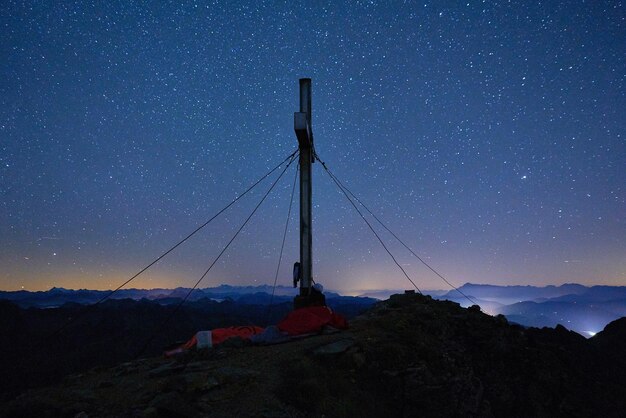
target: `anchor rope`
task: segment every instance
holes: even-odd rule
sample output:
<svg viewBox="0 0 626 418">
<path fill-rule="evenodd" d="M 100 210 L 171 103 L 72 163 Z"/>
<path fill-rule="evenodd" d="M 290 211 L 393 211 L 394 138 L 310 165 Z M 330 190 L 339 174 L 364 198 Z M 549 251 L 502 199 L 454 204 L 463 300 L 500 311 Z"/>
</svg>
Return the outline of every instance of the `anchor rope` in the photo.
<svg viewBox="0 0 626 418">
<path fill-rule="evenodd" d="M 267 324 L 273 303 L 274 296 L 282 258 L 291 214 L 293 203 L 293 199 L 295 192 L 299 171 L 299 165 L 296 165 L 296 171 L 292 187 L 290 202 L 283 234 L 281 247 L 277 266 L 273 284 L 272 291 L 269 304 L 268 304 L 265 321 Z"/>
<path fill-rule="evenodd" d="M 290 166 L 298 157 L 298 153 L 292 154 L 291 159 L 252 211 L 222 250 L 194 285 L 187 293 L 183 299 L 179 302 L 171 313 L 151 335 L 142 348 L 135 357 L 136 358 L 143 354 L 156 335 L 164 328 L 175 315 L 183 305 L 187 301 L 191 294 L 197 287 L 223 255 L 248 223 L 275 187 Z"/>
<path fill-rule="evenodd" d="M 389 233 L 406 249 L 424 265 L 450 287 L 468 300 L 471 304 L 479 304 L 473 299 L 467 295 L 454 285 L 421 257 L 411 248 L 395 233 L 377 216 L 342 182 L 336 177 L 322 160 L 316 154 L 316 159 L 320 162 L 325 170 L 336 182 L 341 187 L 353 198 Z"/>
<path fill-rule="evenodd" d="M 289 161 L 289 166 L 298 153 L 297 149 L 293 152 L 256 181 L 224 207 L 202 224 L 143 268 L 127 280 L 94 303 L 86 306 L 85 309 L 76 316 L 70 318 L 61 326 L 51 334 L 48 338 L 54 337 L 80 318 L 95 306 L 99 305 L 143 273 L 177 248 L 213 221 L 251 191 L 279 168 L 286 162 Z"/>
<path fill-rule="evenodd" d="M 420 289 L 410 277 L 406 271 L 400 264 L 385 244 L 384 242 L 367 219 L 359 209 L 338 181 L 330 172 L 323 161 L 316 157 L 320 162 L 332 180 L 337 186 L 357 212 L 375 236 L 396 265 L 402 272 L 408 281 L 414 286 L 418 293 L 422 294 Z"/>
</svg>

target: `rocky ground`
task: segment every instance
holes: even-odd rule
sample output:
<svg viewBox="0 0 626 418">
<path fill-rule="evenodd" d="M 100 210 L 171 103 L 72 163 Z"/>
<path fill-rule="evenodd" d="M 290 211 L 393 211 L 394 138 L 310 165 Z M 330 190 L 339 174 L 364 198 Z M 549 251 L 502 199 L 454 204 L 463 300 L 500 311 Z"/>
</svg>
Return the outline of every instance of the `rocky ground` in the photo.
<svg viewBox="0 0 626 418">
<path fill-rule="evenodd" d="M 454 303 L 437 301 L 422 295 L 396 295 L 350 322 L 350 330 L 310 337 L 272 346 L 253 346 L 235 338 L 214 349 L 195 351 L 174 359 L 150 358 L 106 368 L 98 368 L 66 378 L 62 385 L 28 391 L 0 406 L 0 416 L 48 417 L 194 417 L 203 416 L 232 417 L 236 416 L 281 417 L 415 416 L 426 417 L 554 417 L 621 416 L 626 406 L 626 381 L 623 355 L 626 325 L 623 319 L 613 323 L 590 341 L 559 326 L 555 329 L 526 329 L 507 323 L 506 318 L 484 315 L 477 306 L 465 310 Z"/>
</svg>

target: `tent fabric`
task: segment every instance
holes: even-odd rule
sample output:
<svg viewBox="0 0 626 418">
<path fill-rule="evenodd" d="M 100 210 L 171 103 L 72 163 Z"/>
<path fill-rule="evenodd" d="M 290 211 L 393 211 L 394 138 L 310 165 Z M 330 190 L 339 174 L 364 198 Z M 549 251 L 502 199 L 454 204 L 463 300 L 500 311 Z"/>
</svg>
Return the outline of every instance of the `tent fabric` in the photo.
<svg viewBox="0 0 626 418">
<path fill-rule="evenodd" d="M 291 312 L 276 326 L 270 326 L 266 329 L 255 326 L 238 326 L 214 329 L 209 331 L 200 331 L 184 344 L 174 349 L 164 352 L 167 357 L 183 353 L 195 347 L 201 348 L 214 346 L 222 343 L 229 338 L 238 337 L 249 340 L 258 344 L 273 344 L 283 342 L 295 337 L 321 332 L 325 326 L 329 326 L 339 329 L 348 329 L 348 323 L 344 317 L 333 312 L 327 306 L 314 306 L 297 309 Z"/>
<path fill-rule="evenodd" d="M 253 326 L 233 326 L 235 327 L 220 328 L 207 331 L 199 331 L 188 341 L 175 349 L 169 350 L 164 353 L 166 357 L 168 357 L 183 353 L 195 347 L 200 348 L 209 348 L 215 345 L 222 343 L 229 338 L 238 337 L 245 339 L 249 339 L 255 335 L 261 334 L 264 332 L 264 328 Z M 206 335 L 208 333 L 211 335 Z"/>
<path fill-rule="evenodd" d="M 348 326 L 346 319 L 342 316 L 333 312 L 327 306 L 314 306 L 297 309 L 289 313 L 278 325 L 279 330 L 287 333 L 288 335 L 293 336 L 320 332 L 324 326 L 328 325 L 340 329 L 346 329 Z"/>
<path fill-rule="evenodd" d="M 212 344 L 215 345 L 219 344 L 223 342 L 227 339 L 235 337 L 239 337 L 245 339 L 250 339 L 251 336 L 262 333 L 265 329 L 260 327 L 254 326 L 233 326 L 233 327 L 213 329 L 211 332 Z"/>
<path fill-rule="evenodd" d="M 253 344 L 266 345 L 277 344 L 291 340 L 287 333 L 280 331 L 276 325 L 271 325 L 266 328 L 264 332 L 260 334 L 254 335 L 250 338 Z"/>
</svg>

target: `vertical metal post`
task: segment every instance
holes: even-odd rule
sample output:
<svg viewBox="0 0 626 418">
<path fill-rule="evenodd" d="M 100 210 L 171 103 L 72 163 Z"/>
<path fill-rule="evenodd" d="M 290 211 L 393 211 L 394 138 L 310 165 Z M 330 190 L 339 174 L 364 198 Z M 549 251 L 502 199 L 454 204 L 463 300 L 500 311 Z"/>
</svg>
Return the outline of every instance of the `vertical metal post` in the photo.
<svg viewBox="0 0 626 418">
<path fill-rule="evenodd" d="M 300 276 L 294 278 L 294 284 L 299 278 L 300 282 L 300 294 L 294 299 L 294 308 L 299 308 L 309 306 L 325 306 L 325 297 L 322 292 L 312 288 L 312 173 L 311 166 L 314 161 L 314 144 L 311 123 L 311 80 L 303 77 L 300 81 L 300 112 L 294 113 L 294 128 L 299 143 L 300 185 L 300 265 L 298 270 L 294 265 L 294 276 Z"/>
<path fill-rule="evenodd" d="M 315 148 L 313 140 L 313 131 L 311 127 L 311 78 L 300 78 L 300 111 L 293 114 L 294 127 L 300 151 L 300 266 L 298 270 L 294 265 L 294 277 L 297 271 L 299 277 L 294 278 L 294 284 L 300 278 L 300 294 L 294 298 L 294 305 L 296 309 L 308 306 L 326 306 L 326 298 L 322 292 L 312 287 L 313 281 L 313 263 L 312 194 L 311 164 L 315 161 Z"/>
<path fill-rule="evenodd" d="M 311 79 L 307 78 L 299 79 L 300 87 L 300 113 L 306 115 L 306 125 L 307 131 L 305 140 L 299 140 L 300 158 L 299 156 L 300 172 L 300 257 L 301 267 L 300 296 L 309 296 L 312 283 L 312 174 L 311 165 L 313 157 L 313 139 L 311 119 Z"/>
</svg>

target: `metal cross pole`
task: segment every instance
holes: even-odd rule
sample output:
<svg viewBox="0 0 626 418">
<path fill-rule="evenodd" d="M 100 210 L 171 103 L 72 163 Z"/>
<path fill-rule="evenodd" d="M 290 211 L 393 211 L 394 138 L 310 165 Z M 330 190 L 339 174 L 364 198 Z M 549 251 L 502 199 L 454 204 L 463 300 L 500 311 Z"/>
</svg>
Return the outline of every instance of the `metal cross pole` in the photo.
<svg viewBox="0 0 626 418">
<path fill-rule="evenodd" d="M 300 264 L 296 280 L 300 280 L 300 294 L 296 298 L 294 302 L 296 308 L 300 307 L 325 304 L 324 295 L 312 288 L 312 183 L 311 166 L 314 160 L 314 152 L 311 111 L 311 79 L 304 78 L 299 80 L 300 90 L 300 111 L 294 113 L 294 128 L 299 143 L 300 185 Z"/>
</svg>

